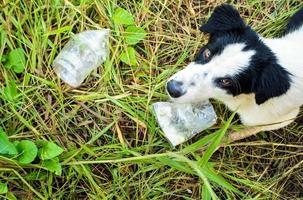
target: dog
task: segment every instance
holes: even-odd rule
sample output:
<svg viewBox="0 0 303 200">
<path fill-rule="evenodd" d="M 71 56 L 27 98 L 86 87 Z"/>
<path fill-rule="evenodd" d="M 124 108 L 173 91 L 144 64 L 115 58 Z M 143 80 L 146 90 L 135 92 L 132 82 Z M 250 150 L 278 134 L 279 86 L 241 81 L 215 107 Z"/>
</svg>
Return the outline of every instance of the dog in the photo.
<svg viewBox="0 0 303 200">
<path fill-rule="evenodd" d="M 201 26 L 200 30 L 205 33 L 209 34 L 209 40 L 207 44 L 201 48 L 194 61 L 182 70 L 173 75 L 166 84 L 166 89 L 172 101 L 179 103 L 195 103 L 203 101 L 207 99 L 216 99 L 225 104 L 231 110 L 238 114 L 242 123 L 247 126 L 262 126 L 267 127 L 263 130 L 274 130 L 284 127 L 293 122 L 299 112 L 300 108 L 303 103 L 303 7 L 291 17 L 281 37 L 270 39 L 264 38 L 258 34 L 249 26 L 245 24 L 238 11 L 232 5 L 224 4 L 215 8 L 207 22 Z"/>
</svg>

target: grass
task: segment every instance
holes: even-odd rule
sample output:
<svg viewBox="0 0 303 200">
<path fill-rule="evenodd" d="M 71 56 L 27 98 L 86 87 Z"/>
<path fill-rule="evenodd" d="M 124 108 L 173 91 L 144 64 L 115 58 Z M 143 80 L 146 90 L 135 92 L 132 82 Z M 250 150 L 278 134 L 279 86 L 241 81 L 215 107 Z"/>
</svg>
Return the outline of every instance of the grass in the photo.
<svg viewBox="0 0 303 200">
<path fill-rule="evenodd" d="M 152 102 L 166 99 L 164 84 L 168 77 L 188 63 L 202 44 L 206 42 L 206 36 L 199 32 L 198 28 L 206 19 L 215 6 L 223 2 L 219 0 L 209 1 L 181 0 L 172 1 L 160 0 L 80 0 L 74 1 L 46 0 L 27 1 L 17 0 L 3 0 L 0 4 L 0 19 L 1 37 L 0 56 L 16 48 L 24 48 L 26 55 L 26 69 L 24 73 L 17 74 L 7 69 L 0 63 L 0 87 L 2 91 L 8 80 L 14 80 L 18 86 L 18 101 L 13 103 L 0 98 L 0 125 L 14 142 L 23 139 L 34 141 L 43 140 L 52 141 L 65 150 L 59 157 L 63 174 L 59 176 L 44 169 L 37 160 L 31 164 L 23 165 L 11 159 L 0 155 L 0 182 L 7 184 L 9 192 L 0 197 L 6 199 L 52 199 L 226 199 L 303 199 L 302 113 L 295 123 L 281 130 L 263 133 L 234 143 L 224 145 L 214 153 L 225 127 L 238 128 L 236 118 L 230 124 L 226 120 L 232 115 L 223 105 L 213 101 L 219 118 L 217 125 L 175 149 L 171 147 L 163 136 L 153 116 L 150 106 Z M 54 58 L 73 33 L 102 27 L 113 29 L 110 48 L 112 54 L 106 63 L 93 72 L 79 88 L 73 89 L 62 83 L 54 73 L 51 65 Z M 247 22 L 262 35 L 268 37 L 278 36 L 290 16 L 303 5 L 300 0 L 251 0 L 247 1 L 228 1 L 237 7 Z M 135 46 L 139 65 L 131 67 L 120 62 L 119 55 L 127 46 L 117 34 L 125 29 L 115 29 L 111 17 L 116 7 L 122 7 L 134 15 L 138 26 L 144 27 L 148 34 L 142 42 Z M 205 154 L 198 149 L 212 142 Z"/>
</svg>

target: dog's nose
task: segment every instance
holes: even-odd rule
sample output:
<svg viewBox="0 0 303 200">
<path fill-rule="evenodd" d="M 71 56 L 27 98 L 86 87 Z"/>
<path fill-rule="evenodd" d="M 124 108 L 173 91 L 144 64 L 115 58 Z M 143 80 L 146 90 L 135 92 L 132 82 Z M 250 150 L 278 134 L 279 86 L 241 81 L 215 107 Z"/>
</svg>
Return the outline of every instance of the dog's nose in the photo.
<svg viewBox="0 0 303 200">
<path fill-rule="evenodd" d="M 173 80 L 171 80 L 167 82 L 167 90 L 170 96 L 174 98 L 177 98 L 183 95 L 184 93 L 182 89 L 182 87 L 183 83 L 179 81 Z"/>
</svg>

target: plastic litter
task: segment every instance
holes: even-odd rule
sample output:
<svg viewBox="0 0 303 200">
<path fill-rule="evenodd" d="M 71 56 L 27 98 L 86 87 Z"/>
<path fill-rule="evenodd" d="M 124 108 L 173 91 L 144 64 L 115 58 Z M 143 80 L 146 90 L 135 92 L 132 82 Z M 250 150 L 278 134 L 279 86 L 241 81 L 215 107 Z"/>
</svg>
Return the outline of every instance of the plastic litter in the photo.
<svg viewBox="0 0 303 200">
<path fill-rule="evenodd" d="M 184 142 L 191 138 L 198 133 L 210 127 L 216 123 L 217 117 L 212 105 L 209 101 L 207 101 L 197 104 L 180 104 L 168 102 L 158 102 L 153 104 L 153 108 L 158 122 L 166 137 L 170 142 L 174 146 L 175 146 Z"/>
<path fill-rule="evenodd" d="M 100 30 L 91 30 L 82 32 L 73 36 L 71 40 L 66 44 L 62 50 L 55 59 L 53 63 L 54 70 L 61 79 L 68 84 L 73 87 L 79 87 L 86 77 L 95 69 L 103 63 L 106 59 L 109 53 L 108 41 L 110 32 L 109 29 L 104 29 Z"/>
</svg>

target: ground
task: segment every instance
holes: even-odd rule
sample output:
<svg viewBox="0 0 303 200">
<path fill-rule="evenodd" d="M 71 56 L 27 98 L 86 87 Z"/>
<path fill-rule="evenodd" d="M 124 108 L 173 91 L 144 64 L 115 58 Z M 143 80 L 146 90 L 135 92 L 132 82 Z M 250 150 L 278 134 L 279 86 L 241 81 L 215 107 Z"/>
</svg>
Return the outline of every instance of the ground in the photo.
<svg viewBox="0 0 303 200">
<path fill-rule="evenodd" d="M 172 148 L 163 135 L 154 118 L 150 105 L 154 102 L 167 99 L 164 88 L 166 79 L 190 62 L 199 48 L 208 38 L 197 29 L 205 21 L 215 6 L 224 2 L 219 0 L 200 1 L 196 0 L 79 0 L 75 1 L 67 0 L 1 0 L 0 5 L 0 54 L 8 55 L 10 51 L 19 48 L 24 49 L 26 61 L 25 70 L 19 73 L 4 66 L 5 58 L 0 63 L 0 126 L 12 142 L 27 140 L 37 143 L 42 140 L 52 142 L 65 150 L 58 156 L 62 172 L 59 176 L 43 167 L 41 157 L 28 164 L 18 163 L 16 157 L 0 155 L 0 184 L 7 186 L 8 191 L 2 192 L 1 198 L 18 199 L 208 199 L 303 199 L 303 138 L 302 113 L 296 122 L 281 130 L 261 133 L 246 139 L 229 144 L 224 144 L 214 153 L 220 143 L 219 137 L 225 132 L 222 128 L 229 126 L 228 119 L 232 114 L 221 103 L 213 101 L 219 119 L 216 125 L 177 148 Z M 111 28 L 110 56 L 108 61 L 92 73 L 79 88 L 74 89 L 65 84 L 57 77 L 52 68 L 52 61 L 73 33 L 96 28 Z M 265 37 L 279 36 L 289 17 L 303 5 L 300 0 L 240 0 L 228 2 L 237 7 L 247 23 Z M 119 56 L 128 47 L 122 37 L 126 27 L 114 25 L 112 15 L 117 7 L 123 8 L 134 16 L 136 25 L 144 28 L 147 33 L 145 39 L 134 46 L 138 63 L 130 66 L 120 61 Z M 4 92 L 12 80 L 17 84 L 16 96 L 11 101 Z M 228 129 L 240 128 L 236 116 Z M 207 138 L 211 146 L 205 146 Z"/>
</svg>

